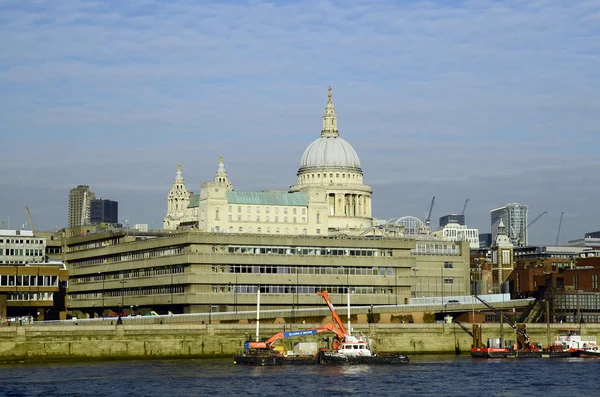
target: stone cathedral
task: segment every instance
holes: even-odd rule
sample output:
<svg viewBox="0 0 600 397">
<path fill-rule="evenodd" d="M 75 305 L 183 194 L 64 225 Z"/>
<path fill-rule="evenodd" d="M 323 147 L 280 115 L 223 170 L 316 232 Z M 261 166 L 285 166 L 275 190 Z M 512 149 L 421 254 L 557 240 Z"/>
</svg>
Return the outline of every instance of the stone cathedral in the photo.
<svg viewBox="0 0 600 397">
<path fill-rule="evenodd" d="M 362 235 L 372 227 L 371 197 L 372 193 L 371 187 L 363 183 L 363 174 L 357 153 L 349 143 L 340 137 L 330 86 L 320 136 L 307 147 L 301 159 L 297 182 L 289 191 L 273 190 L 254 192 L 241 192 L 234 190 L 221 155 L 214 180 L 201 184 L 199 195 L 194 195 L 186 186 L 179 164 L 173 185 L 167 197 L 167 211 L 163 224 L 164 230 L 195 229 L 211 232 L 263 234 L 304 235 Z"/>
</svg>

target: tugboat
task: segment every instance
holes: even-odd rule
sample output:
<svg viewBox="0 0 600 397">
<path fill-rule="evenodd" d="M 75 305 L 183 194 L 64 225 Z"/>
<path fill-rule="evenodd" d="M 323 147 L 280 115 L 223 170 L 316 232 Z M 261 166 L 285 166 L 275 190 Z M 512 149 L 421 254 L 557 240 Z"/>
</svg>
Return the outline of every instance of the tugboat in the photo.
<svg viewBox="0 0 600 397">
<path fill-rule="evenodd" d="M 325 300 L 332 314 L 333 321 L 338 327 L 333 331 L 336 335 L 333 341 L 333 350 L 323 350 L 319 352 L 319 363 L 324 364 L 405 364 L 409 363 L 409 358 L 405 355 L 401 354 L 391 355 L 381 355 L 377 354 L 372 351 L 370 341 L 365 336 L 354 336 L 350 334 L 350 310 L 348 310 L 348 329 L 345 328 L 326 291 L 316 292 Z"/>
<path fill-rule="evenodd" d="M 596 344 L 596 337 L 592 336 L 582 337 L 580 329 L 567 328 L 565 329 L 558 329 L 559 335 L 555 337 L 554 344 L 552 347 L 562 348 L 562 350 L 567 351 L 573 356 L 578 357 L 583 357 L 586 350 L 592 353 L 599 348 Z"/>
</svg>

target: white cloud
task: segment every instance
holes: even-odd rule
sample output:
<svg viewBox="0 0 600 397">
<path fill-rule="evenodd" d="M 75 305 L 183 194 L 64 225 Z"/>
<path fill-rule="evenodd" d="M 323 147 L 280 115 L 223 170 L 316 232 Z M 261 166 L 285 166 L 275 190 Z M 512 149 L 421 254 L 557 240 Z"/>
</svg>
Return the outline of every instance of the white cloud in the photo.
<svg viewBox="0 0 600 397">
<path fill-rule="evenodd" d="M 49 198 L 64 202 L 64 214 L 53 210 L 38 215 L 40 226 L 66 223 L 66 198 L 70 183 L 87 183 L 100 195 L 108 193 L 135 212 L 127 217 L 160 221 L 176 163 L 182 162 L 193 190 L 213 176 L 219 154 L 225 154 L 237 189 L 282 188 L 293 184 L 301 152 L 318 135 L 327 84 L 332 84 L 342 136 L 353 144 L 361 157 L 366 182 L 374 185 L 376 212 L 392 215 L 416 213 L 434 193 L 438 198 L 440 215 L 472 196 L 472 222 L 488 228 L 488 209 L 507 201 L 528 200 L 532 210 L 554 206 L 574 214 L 571 239 L 597 227 L 598 208 L 580 195 L 598 196 L 597 179 L 599 164 L 593 161 L 599 149 L 600 80 L 597 72 L 600 5 L 596 2 L 535 1 L 531 2 L 478 0 L 456 3 L 441 1 L 418 2 L 304 1 L 285 4 L 258 1 L 248 2 L 144 1 L 112 3 L 69 0 L 58 2 L 13 2 L 0 4 L 0 112 L 3 142 L 0 148 L 1 190 L 0 207 L 6 213 L 20 213 L 23 200 L 37 201 L 37 209 Z M 551 240 L 551 234 L 540 229 L 540 240 Z"/>
</svg>

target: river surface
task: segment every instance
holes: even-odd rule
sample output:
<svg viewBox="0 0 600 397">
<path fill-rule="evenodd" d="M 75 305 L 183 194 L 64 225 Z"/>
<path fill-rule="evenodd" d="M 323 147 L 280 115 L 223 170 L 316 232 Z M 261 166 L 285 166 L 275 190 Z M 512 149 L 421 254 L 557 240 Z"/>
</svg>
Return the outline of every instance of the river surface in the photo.
<svg viewBox="0 0 600 397">
<path fill-rule="evenodd" d="M 233 365 L 231 359 L 172 360 L 9 364 L 0 364 L 0 396 L 113 396 L 284 396 L 288 397 L 311 396 L 356 396 L 367 397 L 390 396 L 593 396 L 600 395 L 597 378 L 600 373 L 600 360 L 575 358 L 567 359 L 513 359 L 495 360 L 475 359 L 465 356 L 411 356 L 411 364 L 391 366 L 331 366 L 323 365 L 303 366 L 257 367 Z"/>
</svg>

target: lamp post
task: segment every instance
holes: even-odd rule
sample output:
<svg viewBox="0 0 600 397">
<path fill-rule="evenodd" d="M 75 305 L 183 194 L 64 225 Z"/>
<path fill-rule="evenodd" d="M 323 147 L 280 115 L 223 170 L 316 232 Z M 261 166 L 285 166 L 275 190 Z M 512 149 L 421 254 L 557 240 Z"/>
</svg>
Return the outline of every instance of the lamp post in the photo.
<svg viewBox="0 0 600 397">
<path fill-rule="evenodd" d="M 237 294 L 238 276 L 236 271 L 235 276 L 234 294 L 234 299 L 235 311 L 236 315 L 238 311 L 237 298 Z"/>
<path fill-rule="evenodd" d="M 292 302 L 291 321 L 293 325 L 295 322 L 295 291 L 292 291 L 292 282 L 291 278 L 287 280 L 290 282 L 290 290 L 292 293 Z"/>
<path fill-rule="evenodd" d="M 124 301 L 124 285 L 128 282 L 124 280 L 122 281 L 120 281 L 121 287 L 121 301 L 120 310 L 121 314 L 123 313 Z"/>
<path fill-rule="evenodd" d="M 418 296 L 418 291 L 416 281 L 417 276 L 419 269 L 415 267 L 413 268 L 412 269 L 415 279 L 415 291 L 414 293 L 416 299 Z M 419 280 L 420 282 L 420 279 Z"/>
<path fill-rule="evenodd" d="M 443 306 L 444 300 L 444 282 L 443 273 L 444 265 L 442 262 L 441 269 L 441 302 Z"/>
<path fill-rule="evenodd" d="M 397 273 L 397 268 L 394 268 L 394 280 L 395 286 L 394 284 L 395 300 L 395 305 L 398 306 L 398 290 Z"/>
<path fill-rule="evenodd" d="M 99 272 L 98 273 L 99 276 L 102 280 L 102 316 L 104 316 L 105 306 L 105 278 L 103 273 Z"/>
<path fill-rule="evenodd" d="M 173 301 L 173 276 L 174 268 L 171 268 L 171 276 L 170 295 L 170 301 L 169 310 L 172 312 L 174 302 Z"/>
</svg>

